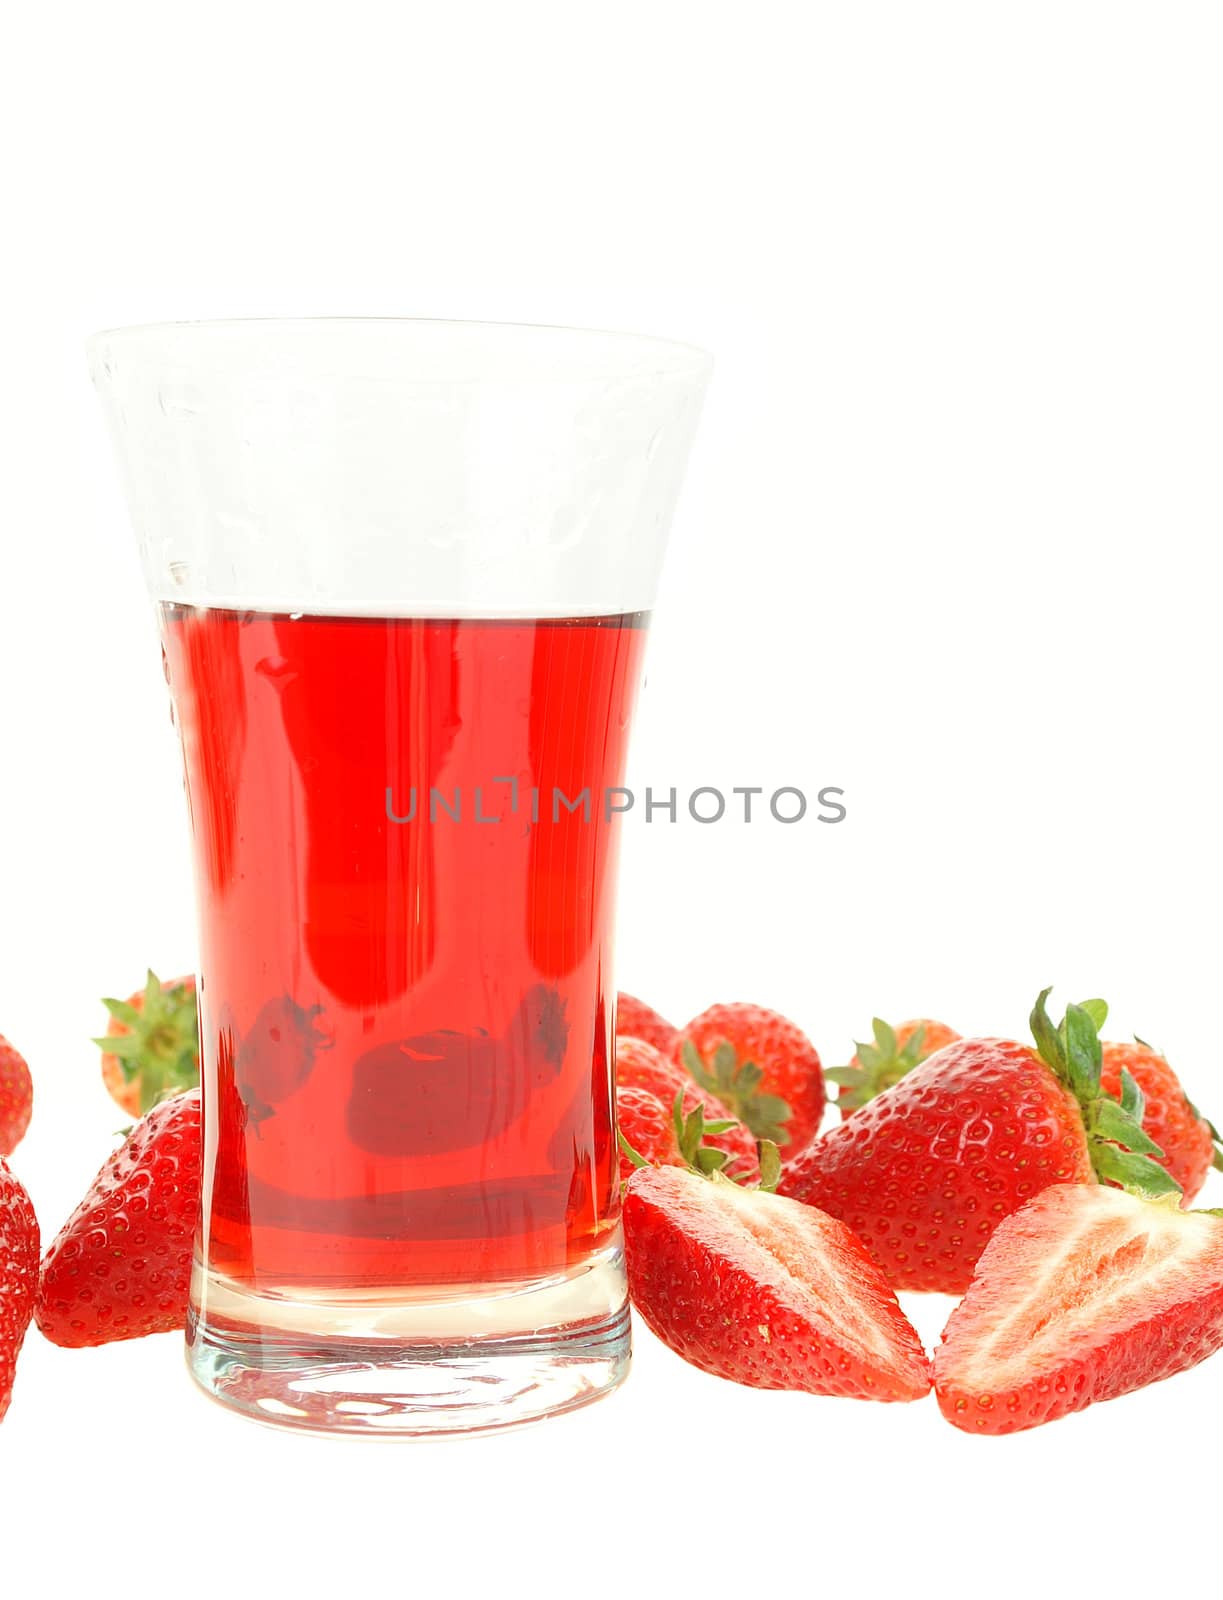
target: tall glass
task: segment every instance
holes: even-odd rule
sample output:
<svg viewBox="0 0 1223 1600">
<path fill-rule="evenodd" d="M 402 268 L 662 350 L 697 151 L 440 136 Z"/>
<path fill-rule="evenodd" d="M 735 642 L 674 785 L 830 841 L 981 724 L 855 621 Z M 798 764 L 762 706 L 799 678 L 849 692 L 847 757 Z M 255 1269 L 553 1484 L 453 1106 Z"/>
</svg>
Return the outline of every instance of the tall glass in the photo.
<svg viewBox="0 0 1223 1600">
<path fill-rule="evenodd" d="M 359 1433 L 480 1429 L 566 1410 L 614 1387 L 630 1361 L 614 1132 L 612 943 L 618 823 L 627 737 L 664 543 L 710 364 L 703 352 L 651 339 L 552 328 L 340 319 L 162 325 L 98 334 L 90 343 L 91 368 L 113 428 L 153 600 L 183 749 L 197 883 L 205 1140 L 202 1210 L 187 1336 L 190 1369 L 206 1391 L 238 1410 L 292 1426 Z"/>
</svg>

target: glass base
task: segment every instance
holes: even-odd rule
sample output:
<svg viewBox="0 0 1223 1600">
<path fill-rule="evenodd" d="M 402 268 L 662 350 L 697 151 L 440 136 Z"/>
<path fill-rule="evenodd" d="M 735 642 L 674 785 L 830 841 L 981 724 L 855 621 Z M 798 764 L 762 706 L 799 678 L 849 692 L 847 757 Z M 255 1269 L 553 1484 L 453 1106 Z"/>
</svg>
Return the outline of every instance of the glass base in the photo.
<svg viewBox="0 0 1223 1600">
<path fill-rule="evenodd" d="M 627 1374 L 630 1361 L 630 1330 L 622 1252 L 617 1246 L 561 1276 L 531 1284 L 426 1292 L 417 1288 L 342 1297 L 257 1294 L 196 1263 L 187 1333 L 187 1364 L 200 1388 L 223 1404 L 256 1420 L 305 1431 L 374 1435 L 430 1435 L 481 1432 L 540 1419 L 579 1408 L 615 1388 Z"/>
</svg>

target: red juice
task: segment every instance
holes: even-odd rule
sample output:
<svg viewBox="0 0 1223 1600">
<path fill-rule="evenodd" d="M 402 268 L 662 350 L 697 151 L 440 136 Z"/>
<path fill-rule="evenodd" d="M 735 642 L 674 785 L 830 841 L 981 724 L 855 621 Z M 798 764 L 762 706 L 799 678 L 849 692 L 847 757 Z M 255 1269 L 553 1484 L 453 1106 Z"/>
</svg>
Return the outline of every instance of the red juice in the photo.
<svg viewBox="0 0 1223 1600">
<path fill-rule="evenodd" d="M 620 784 L 646 632 L 644 614 L 525 621 L 320 617 L 165 606 L 161 623 L 183 745 L 200 908 L 202 1061 L 206 1116 L 202 1254 L 207 1268 L 256 1293 L 375 1291 L 527 1281 L 568 1269 L 611 1241 L 619 1216 L 613 1116 L 611 936 L 618 828 L 605 811 L 605 791 Z"/>
</svg>

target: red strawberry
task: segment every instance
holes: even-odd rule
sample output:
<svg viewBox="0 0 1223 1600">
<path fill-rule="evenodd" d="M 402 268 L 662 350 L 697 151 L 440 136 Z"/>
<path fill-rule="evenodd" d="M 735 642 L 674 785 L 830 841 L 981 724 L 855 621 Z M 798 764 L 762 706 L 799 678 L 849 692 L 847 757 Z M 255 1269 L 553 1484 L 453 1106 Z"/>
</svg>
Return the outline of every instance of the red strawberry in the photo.
<svg viewBox="0 0 1223 1600">
<path fill-rule="evenodd" d="M 32 1112 L 33 1088 L 28 1065 L 20 1054 L 4 1037 L 0 1035 L 0 1157 L 11 1155 L 27 1132 Z"/>
<path fill-rule="evenodd" d="M 642 1088 L 617 1088 L 616 1101 L 617 1123 L 620 1139 L 628 1143 L 647 1165 L 684 1164 L 676 1146 L 672 1114 L 655 1095 Z M 625 1152 L 622 1145 L 620 1156 L 620 1178 L 625 1183 L 638 1165 Z"/>
<path fill-rule="evenodd" d="M 714 1005 L 685 1026 L 681 1040 L 680 1059 L 700 1086 L 710 1092 L 759 1139 L 768 1139 L 782 1147 L 787 1157 L 797 1153 L 817 1132 L 825 1110 L 825 1090 L 820 1058 L 813 1044 L 795 1024 L 777 1013 L 753 1004 Z"/>
<path fill-rule="evenodd" d="M 11 1398 L 17 1358 L 33 1313 L 39 1261 L 39 1232 L 36 1217 L 27 1194 L 4 1160 L 0 1158 L 0 1421 L 7 1412 Z"/>
<path fill-rule="evenodd" d="M 1133 1099 L 1124 1105 L 1101 1094 L 1098 1021 L 1106 1012 L 1101 1002 L 1069 1007 L 1061 1029 L 1054 1029 L 1045 1011 L 1046 990 L 1031 1017 L 1040 1052 L 1011 1040 L 965 1039 L 944 1048 L 808 1148 L 782 1174 L 781 1191 L 840 1217 L 859 1234 L 897 1287 L 960 1294 L 997 1224 L 1042 1190 L 1055 1184 L 1113 1179 L 1155 1195 L 1176 1191 L 1174 1182 L 1149 1157 L 1157 1148 L 1135 1119 Z"/>
<path fill-rule="evenodd" d="M 1030 1428 L 1176 1374 L 1223 1348 L 1223 1215 L 1179 1210 L 1174 1197 L 1155 1202 L 1103 1185 L 1058 1185 L 1049 1188 L 1001 1224 L 981 1258 L 967 1294 L 948 1322 L 934 1365 L 935 1385 L 942 1414 L 957 1427 L 973 1433 L 1002 1434 Z"/>
<path fill-rule="evenodd" d="M 707 1372 L 756 1387 L 895 1401 L 921 1398 L 930 1388 L 929 1363 L 916 1334 L 875 1264 L 847 1227 L 820 1212 L 761 1190 L 745 1190 L 717 1176 L 709 1180 L 689 1171 L 668 1167 L 637 1171 L 629 1181 L 623 1211 L 632 1302 L 653 1331 L 676 1353 Z"/>
<path fill-rule="evenodd" d="M 688 1076 L 675 1062 L 664 1057 L 656 1048 L 641 1040 L 621 1036 L 616 1039 L 616 1079 L 618 1108 L 624 1091 L 630 1088 L 646 1090 L 660 1103 L 670 1125 L 671 1111 L 677 1091 L 683 1094 L 682 1110 L 686 1119 L 697 1106 L 702 1106 L 711 1123 L 725 1122 L 729 1124 L 723 1131 L 705 1132 L 706 1141 L 726 1153 L 729 1159 L 726 1171 L 739 1182 L 754 1181 L 759 1176 L 755 1139 L 713 1095 L 699 1090 Z"/>
<path fill-rule="evenodd" d="M 645 1166 L 685 1166 L 703 1173 L 719 1171 L 738 1183 L 759 1181 L 760 1169 L 754 1142 L 732 1119 L 715 1118 L 706 1122 L 706 1108 L 695 1094 L 689 1106 L 682 1085 L 668 1104 L 643 1087 L 617 1088 L 617 1121 L 620 1149 L 620 1177 L 625 1183 L 635 1169 Z M 747 1148 L 741 1148 L 732 1136 L 741 1136 Z M 725 1145 L 731 1141 L 729 1156 Z"/>
<path fill-rule="evenodd" d="M 961 1036 L 947 1025 L 929 1018 L 913 1019 L 893 1027 L 876 1017 L 872 1023 L 873 1043 L 856 1043 L 856 1052 L 847 1067 L 826 1069 L 824 1078 L 838 1086 L 837 1104 L 844 1119 L 905 1076 L 916 1066 L 949 1043 L 957 1041 Z"/>
<path fill-rule="evenodd" d="M 1142 1094 L 1145 1106 L 1141 1126 L 1163 1153 L 1157 1158 L 1182 1187 L 1187 1202 L 1199 1193 L 1212 1165 L 1223 1170 L 1223 1157 L 1216 1148 L 1216 1132 L 1189 1101 L 1175 1072 L 1162 1055 L 1136 1040 L 1133 1044 L 1103 1043 L 1101 1086 L 1104 1092 L 1120 1099 L 1122 1091 L 1122 1071 L 1128 1072 Z"/>
<path fill-rule="evenodd" d="M 182 1329 L 186 1314 L 200 1186 L 200 1093 L 198 1089 L 161 1103 L 142 1119 L 102 1168 L 89 1192 L 58 1234 L 43 1263 L 35 1313 L 39 1328 L 52 1343 L 76 1348 Z"/>
<path fill-rule="evenodd" d="M 649 1005 L 629 994 L 622 992 L 617 995 L 615 1034 L 644 1040 L 668 1057 L 675 1052 L 680 1032 Z"/>
<path fill-rule="evenodd" d="M 102 1077 L 113 1099 L 132 1117 L 139 1117 L 162 1100 L 199 1084 L 199 1047 L 195 977 L 181 977 L 165 985 L 150 971 L 144 989 L 123 1001 L 106 998 L 103 1002 L 110 1016 L 106 1035 L 94 1040 L 103 1050 Z"/>
</svg>

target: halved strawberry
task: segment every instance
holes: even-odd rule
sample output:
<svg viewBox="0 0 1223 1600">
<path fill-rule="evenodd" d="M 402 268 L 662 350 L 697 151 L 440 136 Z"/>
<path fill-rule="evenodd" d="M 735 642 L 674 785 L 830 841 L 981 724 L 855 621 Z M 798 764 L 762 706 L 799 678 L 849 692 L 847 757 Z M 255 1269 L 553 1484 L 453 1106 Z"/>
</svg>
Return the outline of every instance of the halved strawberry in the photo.
<svg viewBox="0 0 1223 1600">
<path fill-rule="evenodd" d="M 1180 1210 L 1175 1195 L 1153 1201 L 1107 1186 L 1073 1184 L 1050 1187 L 999 1225 L 980 1260 L 968 1292 L 949 1320 L 934 1362 L 935 1386 L 942 1414 L 958 1428 L 974 1433 L 1001 1434 L 1030 1428 L 1176 1374 L 1223 1348 L 1223 1215 Z"/>
<path fill-rule="evenodd" d="M 745 1190 L 718 1175 L 708 1178 L 678 1167 L 639 1169 L 629 1181 L 623 1211 L 632 1302 L 653 1331 L 682 1358 L 710 1373 L 756 1387 L 892 1401 L 917 1400 L 930 1390 L 930 1363 L 879 1268 L 847 1227 L 815 1209 L 759 1189 Z"/>
</svg>

